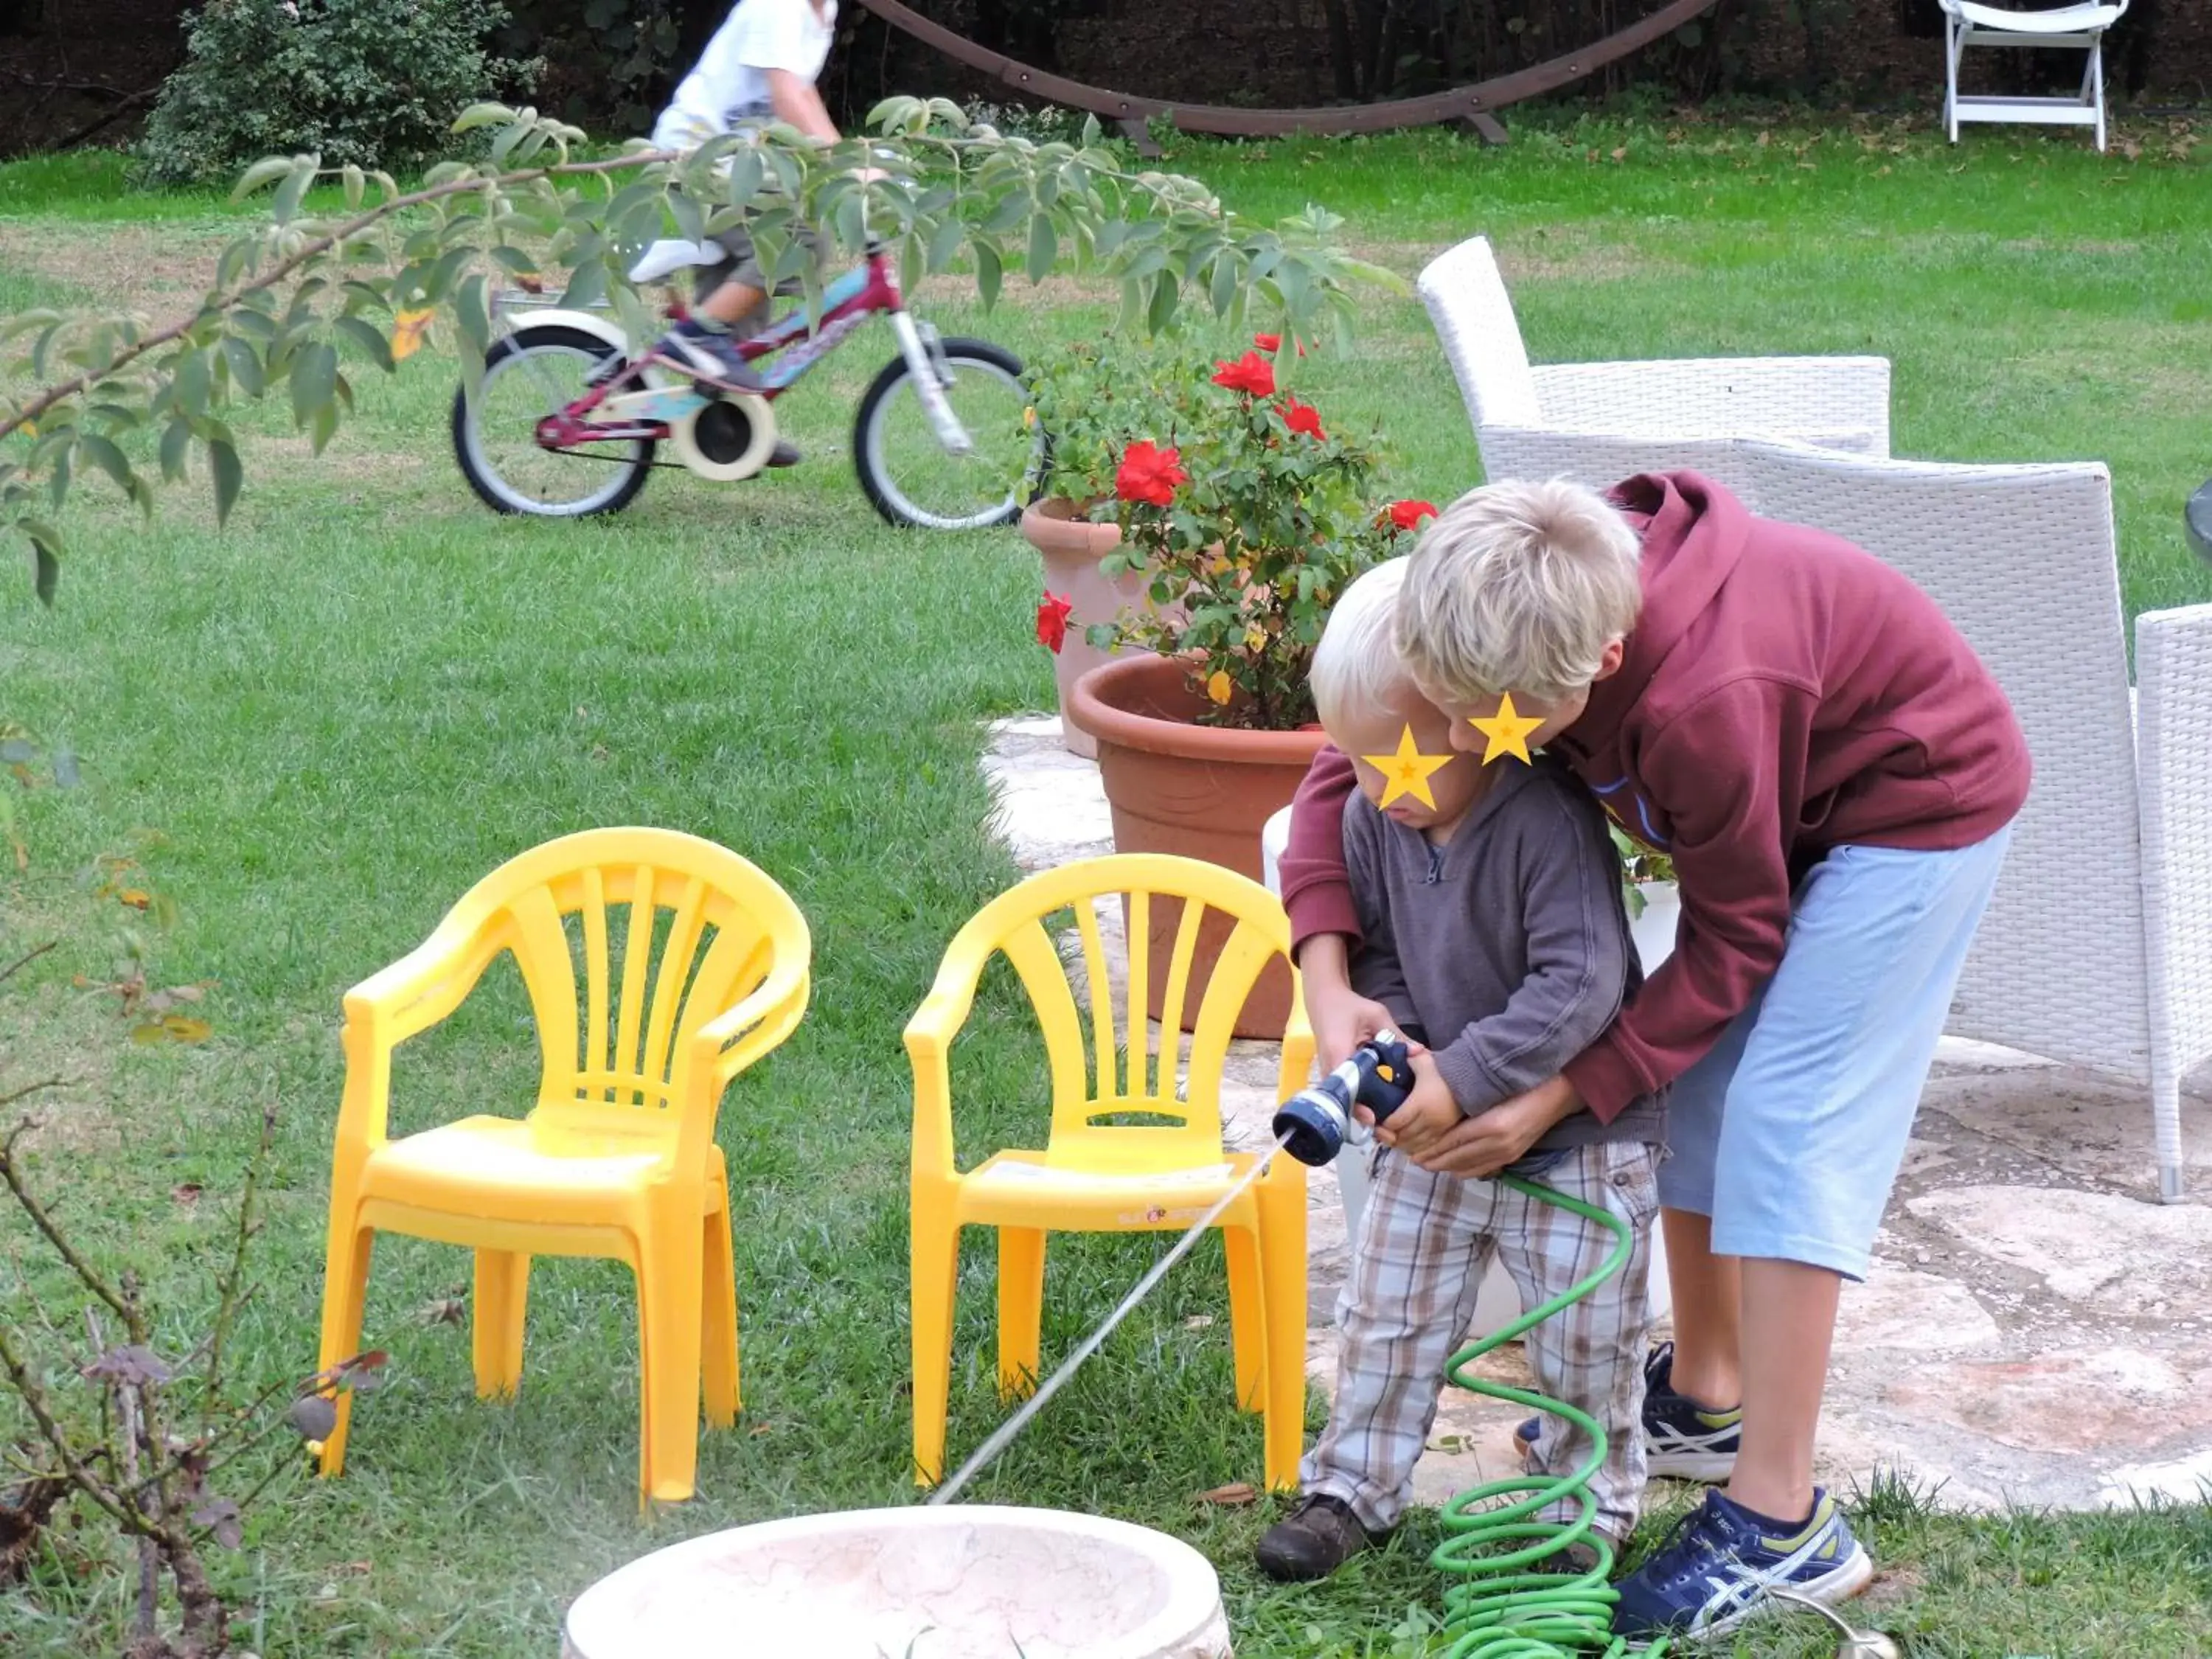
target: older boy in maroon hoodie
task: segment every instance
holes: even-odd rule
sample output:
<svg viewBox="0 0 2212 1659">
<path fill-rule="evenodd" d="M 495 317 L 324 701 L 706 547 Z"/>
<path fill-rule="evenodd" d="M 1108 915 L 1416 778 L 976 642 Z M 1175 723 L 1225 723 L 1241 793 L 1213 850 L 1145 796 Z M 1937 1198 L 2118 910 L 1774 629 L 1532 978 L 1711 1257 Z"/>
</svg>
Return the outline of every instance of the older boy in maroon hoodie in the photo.
<svg viewBox="0 0 2212 1659">
<path fill-rule="evenodd" d="M 1728 1630 L 1759 1608 L 1773 1586 L 1835 1601 L 1864 1587 L 1872 1566 L 1838 1508 L 1813 1483 L 1813 1449 L 1841 1279 L 1863 1277 L 1960 970 L 2030 782 L 2027 746 L 2004 694 L 1929 597 L 1872 556 L 1822 532 L 1759 520 L 1712 480 L 1686 472 L 1629 479 L 1606 499 L 1570 483 L 1498 483 L 1466 495 L 1431 527 L 1413 555 L 1398 610 L 1398 643 L 1425 695 L 1455 718 L 1455 742 L 1477 749 L 1508 695 L 1529 737 L 1582 775 L 1624 830 L 1674 859 L 1682 902 L 1676 950 L 1605 1034 L 1552 1081 L 1455 1127 L 1414 1160 L 1442 1173 L 1484 1177 L 1516 1160 L 1552 1126 L 1584 1109 L 1608 1121 L 1634 1098 L 1671 1082 L 1670 1157 L 1659 1176 L 1677 1342 L 1650 1357 L 1645 1421 L 1650 1472 L 1726 1480 L 1620 1588 L 1615 1628 L 1631 1638 Z M 1324 1063 L 1332 1065 L 1389 1016 L 1349 989 L 1346 950 L 1359 932 L 1345 876 L 1340 826 L 1353 767 L 1327 749 L 1300 789 L 1281 876 Z"/>
</svg>

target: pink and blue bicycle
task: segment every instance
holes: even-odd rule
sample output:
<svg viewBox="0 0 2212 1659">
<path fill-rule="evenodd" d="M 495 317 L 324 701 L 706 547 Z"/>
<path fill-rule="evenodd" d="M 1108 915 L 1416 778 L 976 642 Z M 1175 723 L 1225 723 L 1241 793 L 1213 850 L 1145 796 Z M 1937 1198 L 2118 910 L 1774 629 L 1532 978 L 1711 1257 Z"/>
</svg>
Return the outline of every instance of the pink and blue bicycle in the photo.
<svg viewBox="0 0 2212 1659">
<path fill-rule="evenodd" d="M 1046 440 L 1025 418 L 1029 401 L 1019 358 L 988 341 L 941 336 L 906 306 L 881 246 L 870 246 L 862 265 L 828 285 L 818 324 L 811 327 L 803 307 L 740 344 L 767 386 L 760 395 L 731 392 L 701 382 L 626 335 L 609 309 L 552 307 L 530 289 L 502 290 L 494 306 L 496 337 L 475 396 L 457 392 L 452 418 L 457 460 L 476 495 L 497 512 L 572 519 L 619 511 L 637 498 L 665 445 L 683 468 L 716 483 L 749 479 L 765 468 L 777 442 L 776 401 L 873 317 L 887 317 L 899 350 L 861 396 L 853 431 L 853 459 L 863 492 L 890 524 L 946 531 L 1011 523 L 1030 498 Z M 711 246 L 666 241 L 650 247 L 629 274 L 641 284 L 722 264 L 727 256 Z"/>
</svg>

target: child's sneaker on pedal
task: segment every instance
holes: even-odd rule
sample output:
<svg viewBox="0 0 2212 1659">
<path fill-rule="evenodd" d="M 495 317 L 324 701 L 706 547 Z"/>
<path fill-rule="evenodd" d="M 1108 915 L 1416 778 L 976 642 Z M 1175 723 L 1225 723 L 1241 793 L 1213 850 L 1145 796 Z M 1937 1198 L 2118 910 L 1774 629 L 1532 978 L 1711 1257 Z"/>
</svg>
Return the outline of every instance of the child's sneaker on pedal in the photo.
<svg viewBox="0 0 2212 1659">
<path fill-rule="evenodd" d="M 1871 1558 L 1853 1536 L 1842 1510 L 1826 1492 L 1816 1490 L 1812 1514 L 1804 1522 L 1786 1528 L 1741 1508 L 1717 1491 L 1708 1492 L 1701 1506 L 1685 1516 L 1644 1563 L 1615 1586 L 1620 1598 L 1613 1614 L 1613 1632 L 1638 1648 L 1667 1635 L 1706 1637 L 1725 1633 L 1772 1605 L 1767 1592 L 1778 1588 L 1832 1607 L 1860 1592 L 1874 1576 Z"/>
<path fill-rule="evenodd" d="M 1674 1392 L 1671 1386 L 1672 1342 L 1659 1345 L 1647 1358 L 1644 1369 L 1645 1389 L 1642 1419 L 1646 1442 L 1647 1474 L 1653 1477 L 1712 1483 L 1723 1482 L 1732 1475 L 1741 1437 L 1741 1407 L 1719 1412 Z M 1516 1432 L 1525 1458 L 1533 1453 L 1541 1431 L 1541 1419 L 1531 1418 L 1521 1423 Z"/>
<path fill-rule="evenodd" d="M 694 322 L 684 322 L 665 334 L 653 348 L 653 354 L 701 380 L 722 390 L 757 394 L 769 389 L 741 353 L 736 340 L 727 334 L 708 330 Z"/>
<path fill-rule="evenodd" d="M 1256 1548 L 1257 1565 L 1268 1577 L 1283 1582 L 1309 1582 L 1324 1578 L 1359 1552 L 1387 1541 L 1389 1533 L 1370 1534 L 1345 1501 L 1330 1494 L 1304 1496 L 1288 1516 L 1268 1528 Z"/>
</svg>

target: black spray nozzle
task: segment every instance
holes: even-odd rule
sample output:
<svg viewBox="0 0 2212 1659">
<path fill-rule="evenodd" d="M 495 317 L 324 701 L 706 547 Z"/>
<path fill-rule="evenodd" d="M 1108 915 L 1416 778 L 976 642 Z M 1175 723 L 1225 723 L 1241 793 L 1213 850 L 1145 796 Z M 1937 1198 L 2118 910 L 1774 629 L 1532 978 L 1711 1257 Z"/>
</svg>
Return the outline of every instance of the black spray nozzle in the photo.
<svg viewBox="0 0 2212 1659">
<path fill-rule="evenodd" d="M 1394 1031 L 1384 1030 L 1358 1048 L 1338 1067 L 1279 1107 L 1272 1127 L 1278 1139 L 1289 1136 L 1286 1150 L 1302 1163 L 1316 1167 L 1330 1163 L 1355 1133 L 1354 1108 L 1365 1105 L 1379 1125 L 1408 1097 L 1414 1082 L 1407 1041 Z"/>
</svg>

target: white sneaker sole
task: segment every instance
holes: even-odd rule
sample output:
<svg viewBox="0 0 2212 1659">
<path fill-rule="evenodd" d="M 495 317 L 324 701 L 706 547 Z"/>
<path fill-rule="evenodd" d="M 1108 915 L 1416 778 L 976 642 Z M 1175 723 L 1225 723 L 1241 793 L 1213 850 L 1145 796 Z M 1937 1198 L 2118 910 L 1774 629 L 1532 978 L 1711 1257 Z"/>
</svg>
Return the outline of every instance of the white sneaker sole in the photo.
<svg viewBox="0 0 2212 1659">
<path fill-rule="evenodd" d="M 1682 1451 L 1667 1452 L 1647 1451 L 1647 1473 L 1648 1476 L 1711 1484 L 1723 1482 L 1732 1476 L 1736 1461 L 1736 1454 Z"/>
<path fill-rule="evenodd" d="M 1798 1595 L 1832 1607 L 1857 1595 L 1867 1588 L 1875 1575 L 1871 1555 L 1854 1540 L 1852 1553 L 1831 1571 L 1816 1579 L 1793 1583 L 1782 1587 Z M 1674 1632 L 1663 1633 L 1670 1650 L 1686 1644 L 1702 1643 L 1729 1635 L 1753 1620 L 1790 1610 L 1790 1603 L 1763 1597 L 1743 1610 L 1715 1621 L 1695 1632 Z M 1640 1654 L 1662 1638 L 1659 1636 L 1630 1641 L 1626 1651 Z"/>
</svg>

